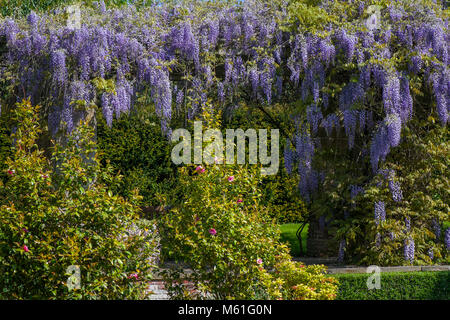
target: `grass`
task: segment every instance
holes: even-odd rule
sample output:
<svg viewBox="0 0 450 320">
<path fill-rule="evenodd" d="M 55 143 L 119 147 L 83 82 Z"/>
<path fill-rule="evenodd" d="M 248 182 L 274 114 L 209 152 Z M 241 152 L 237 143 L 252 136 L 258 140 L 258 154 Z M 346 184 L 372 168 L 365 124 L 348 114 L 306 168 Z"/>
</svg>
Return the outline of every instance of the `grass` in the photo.
<svg viewBox="0 0 450 320">
<path fill-rule="evenodd" d="M 296 232 L 301 224 L 295 223 L 289 223 L 280 225 L 281 233 L 281 241 L 287 243 L 291 250 L 291 255 L 295 257 L 300 256 L 300 248 L 298 239 L 296 236 Z M 306 253 L 306 242 L 308 227 L 308 225 L 306 225 L 303 230 L 301 235 L 303 248 L 303 252 Z"/>
</svg>

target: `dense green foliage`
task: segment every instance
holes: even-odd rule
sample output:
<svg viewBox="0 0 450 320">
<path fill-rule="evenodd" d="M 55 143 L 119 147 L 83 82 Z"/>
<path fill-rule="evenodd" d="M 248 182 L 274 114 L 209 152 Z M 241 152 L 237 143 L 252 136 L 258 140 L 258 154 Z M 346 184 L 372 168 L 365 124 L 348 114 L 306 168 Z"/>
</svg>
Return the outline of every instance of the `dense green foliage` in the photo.
<svg viewBox="0 0 450 320">
<path fill-rule="evenodd" d="M 450 271 L 442 271 L 440 272 L 386 272 L 381 273 L 381 281 L 380 279 L 381 289 L 376 289 L 368 290 L 367 285 L 368 274 L 336 274 L 332 276 L 339 281 L 339 287 L 336 299 L 339 300 L 450 300 Z"/>
<path fill-rule="evenodd" d="M 290 248 L 291 255 L 295 257 L 300 257 L 300 244 L 296 234 L 298 230 L 301 226 L 301 224 L 295 223 L 286 223 L 280 225 L 281 234 L 280 238 L 281 242 L 287 243 Z M 303 250 L 303 254 L 306 254 L 306 245 L 308 229 L 308 224 L 303 229 L 301 235 Z"/>
<path fill-rule="evenodd" d="M 63 145 L 56 145 L 51 163 L 45 158 L 42 151 L 37 148 L 36 139 L 41 130 L 36 117 L 38 110 L 26 101 L 16 107 L 13 118 L 18 130 L 11 136 L 14 141 L 12 157 L 7 159 L 7 176 L 5 184 L 0 186 L 0 299 L 136 299 L 146 297 L 147 280 L 151 277 L 153 262 L 151 257 L 154 252 L 154 226 L 150 223 L 139 220 L 135 199 L 140 198 L 137 194 L 128 202 L 112 193 L 109 187 L 120 177 L 112 176 L 108 170 L 102 169 L 95 153 L 92 128 L 82 123 Z M 69 281 L 73 284 L 72 272 L 67 269 L 71 266 L 77 266 L 80 272 L 79 287 L 69 288 Z"/>
<path fill-rule="evenodd" d="M 175 187 L 177 183 L 178 175 L 172 162 L 170 156 L 172 146 L 163 135 L 157 119 L 148 108 L 140 106 L 128 114 L 123 114 L 120 118 L 113 122 L 112 127 L 108 127 L 103 117 L 98 114 L 97 121 L 97 142 L 103 164 L 110 163 L 115 170 L 123 175 L 121 183 L 115 187 L 115 191 L 126 197 L 131 195 L 134 189 L 139 189 L 139 193 L 143 196 L 142 204 L 148 206 L 159 206 L 158 195 L 166 193 Z M 282 169 L 283 165 L 281 158 L 280 169 L 276 175 L 263 177 L 258 185 L 262 191 L 261 203 L 267 208 L 268 215 L 281 223 L 299 222 L 306 211 L 303 201 L 297 191 L 298 177 L 289 175 Z M 224 134 L 226 128 L 240 128 L 244 130 L 252 128 L 269 130 L 274 126 L 260 110 L 243 107 L 233 111 L 221 125 Z"/>
<path fill-rule="evenodd" d="M 98 117 L 97 134 L 98 147 L 101 155 L 103 165 L 110 164 L 116 172 L 120 172 L 123 178 L 114 190 L 123 196 L 128 197 L 133 196 L 133 190 L 138 189 L 142 198 L 142 205 L 149 206 L 158 206 L 157 195 L 165 193 L 172 189 L 177 183 L 176 170 L 170 159 L 171 145 L 162 135 L 156 117 L 142 116 L 142 111 L 140 114 L 134 113 L 124 115 L 109 128 L 102 117 Z"/>
</svg>

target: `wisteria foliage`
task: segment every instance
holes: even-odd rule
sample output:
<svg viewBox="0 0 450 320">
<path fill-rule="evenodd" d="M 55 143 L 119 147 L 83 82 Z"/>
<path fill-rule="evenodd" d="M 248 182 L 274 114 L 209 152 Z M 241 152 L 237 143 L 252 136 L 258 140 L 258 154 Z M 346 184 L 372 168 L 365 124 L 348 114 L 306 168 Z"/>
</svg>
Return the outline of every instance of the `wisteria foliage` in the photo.
<svg viewBox="0 0 450 320">
<path fill-rule="evenodd" d="M 391 5 L 384 17 L 390 25 L 389 31 L 360 29 L 348 30 L 330 25 L 322 34 L 312 34 L 308 30 L 291 32 L 284 31 L 265 6 L 253 1 L 246 1 L 239 6 L 213 5 L 200 16 L 197 7 L 180 7 L 161 4 L 140 12 L 132 6 L 121 9 L 107 10 L 101 1 L 95 14 L 88 9 L 82 9 L 82 28 L 74 29 L 65 26 L 60 14 L 37 15 L 33 13 L 24 21 L 4 20 L 0 26 L 0 35 L 6 38 L 7 53 L 5 58 L 9 64 L 17 67 L 18 85 L 21 94 L 30 95 L 38 104 L 43 98 L 43 88 L 50 80 L 52 101 L 49 112 L 60 112 L 60 117 L 52 116 L 52 132 L 58 124 L 55 118 L 70 118 L 73 111 L 64 101 L 78 100 L 68 89 L 72 81 L 83 81 L 88 90 L 87 101 L 100 103 L 109 124 L 113 115 L 128 111 L 134 104 L 136 96 L 146 88 L 150 88 L 156 111 L 161 117 L 164 131 L 169 129 L 173 105 L 181 105 L 182 95 L 198 95 L 201 90 L 221 101 L 230 100 L 239 95 L 239 90 L 247 87 L 260 103 L 271 103 L 282 98 L 284 92 L 297 90 L 304 101 L 311 99 L 312 104 L 308 109 L 308 122 L 314 135 L 320 126 L 330 132 L 332 127 L 343 126 L 349 142 L 349 148 L 353 147 L 356 129 L 366 130 L 369 110 L 354 105 L 364 104 L 368 88 L 375 86 L 380 88 L 385 120 L 374 125 L 371 155 L 374 168 L 399 141 L 402 126 L 412 116 L 413 108 L 408 78 L 412 75 L 423 72 L 435 95 L 437 112 L 443 125 L 447 124 L 450 93 L 448 61 L 449 40 L 448 23 L 435 16 L 426 23 L 410 24 L 400 2 L 398 6 Z M 339 112 L 326 112 L 330 98 L 324 89 L 328 72 L 339 63 L 358 63 L 355 74 L 357 81 L 349 81 L 338 97 Z M 377 61 L 390 58 L 398 45 L 406 46 L 414 57 L 409 64 L 410 74 L 393 69 Z M 106 95 L 87 85 L 96 77 L 115 79 L 116 91 Z M 204 94 L 194 109 L 192 116 L 198 113 L 207 101 Z M 437 58 L 432 65 L 425 65 L 424 60 L 428 57 Z M 364 20 L 352 22 L 363 24 Z"/>
</svg>

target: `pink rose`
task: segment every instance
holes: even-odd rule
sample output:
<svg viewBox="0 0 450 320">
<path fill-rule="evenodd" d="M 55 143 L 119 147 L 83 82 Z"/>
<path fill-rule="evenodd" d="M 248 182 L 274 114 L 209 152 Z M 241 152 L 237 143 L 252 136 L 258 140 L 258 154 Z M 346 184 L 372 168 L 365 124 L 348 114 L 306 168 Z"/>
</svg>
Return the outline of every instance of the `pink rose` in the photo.
<svg viewBox="0 0 450 320">
<path fill-rule="evenodd" d="M 201 166 L 197 166 L 197 168 L 195 169 L 197 172 L 198 173 L 204 173 L 205 172 L 205 168 L 204 168 Z"/>
<path fill-rule="evenodd" d="M 215 234 L 216 236 L 217 232 L 214 228 L 210 228 L 212 229 L 209 229 L 209 233 L 214 236 Z"/>
<path fill-rule="evenodd" d="M 235 179 L 234 176 L 230 176 L 227 178 L 229 182 L 235 181 L 233 180 Z"/>
<path fill-rule="evenodd" d="M 25 245 L 24 244 L 23 249 L 25 252 L 29 252 L 29 248 Z"/>
<path fill-rule="evenodd" d="M 11 170 L 11 169 L 7 171 L 8 174 L 12 176 L 15 174 L 15 170 Z"/>
<path fill-rule="evenodd" d="M 263 260 L 260 258 L 257 259 L 257 264 L 259 264 L 259 265 L 263 263 Z"/>
<path fill-rule="evenodd" d="M 237 202 L 238 203 L 242 203 L 244 201 L 242 199 L 238 199 Z"/>
</svg>

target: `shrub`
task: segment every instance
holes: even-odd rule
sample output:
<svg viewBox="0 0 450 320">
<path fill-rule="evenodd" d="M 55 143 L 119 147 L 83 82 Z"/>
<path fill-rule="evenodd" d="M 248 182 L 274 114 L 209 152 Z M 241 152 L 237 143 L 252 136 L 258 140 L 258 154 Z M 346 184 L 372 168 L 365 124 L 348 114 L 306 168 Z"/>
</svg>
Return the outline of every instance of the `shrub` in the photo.
<svg viewBox="0 0 450 320">
<path fill-rule="evenodd" d="M 346 238 L 346 261 L 350 263 L 392 265 L 445 263 L 449 261 L 448 249 L 445 242 L 445 222 L 448 218 L 449 206 L 449 157 L 448 130 L 433 122 L 431 119 L 422 121 L 412 120 L 404 130 L 402 141 L 396 149 L 392 151 L 376 176 L 370 179 L 359 168 L 348 169 L 351 165 L 348 159 L 336 157 L 334 174 L 324 181 L 324 190 L 314 208 L 333 213 L 335 219 L 332 230 L 337 232 L 337 238 Z M 365 190 L 357 195 L 352 195 L 352 186 L 365 184 Z M 396 191 L 395 184 L 401 185 L 401 191 Z M 340 184 L 332 182 L 340 180 Z M 377 202 L 379 207 L 374 206 Z"/>
<path fill-rule="evenodd" d="M 210 297 L 218 299 L 273 299 L 277 298 L 292 299 L 333 299 L 336 287 L 333 281 L 324 275 L 325 268 L 319 266 L 305 267 L 298 263 L 291 262 L 287 247 L 279 243 L 279 228 L 259 204 L 260 191 L 256 187 L 257 171 L 248 169 L 224 168 L 218 165 L 205 167 L 205 171 L 200 173 L 202 169 L 196 170 L 192 167 L 181 168 L 181 182 L 187 189 L 183 206 L 174 208 L 163 216 L 161 223 L 161 232 L 164 236 L 162 249 L 174 255 L 178 260 L 187 264 L 194 272 L 185 278 L 178 270 L 168 270 L 165 275 L 170 294 L 175 298 L 203 298 Z M 181 280 L 190 280 L 194 285 L 194 291 L 187 292 Z M 229 177 L 234 177 L 233 181 L 229 183 Z"/>
<path fill-rule="evenodd" d="M 368 274 L 337 274 L 332 276 L 339 280 L 339 288 L 336 300 L 404 300 L 408 299 L 413 300 L 446 300 L 450 299 L 450 292 L 448 286 L 450 279 L 450 272 L 403 272 L 381 273 L 381 288 L 377 289 L 367 290 L 367 284 Z"/>
<path fill-rule="evenodd" d="M 260 203 L 262 194 L 258 186 L 260 179 L 258 166 L 251 167 L 214 164 L 215 165 L 187 166 L 180 169 L 180 185 L 183 195 L 178 201 L 166 202 L 172 206 L 171 210 L 162 216 L 160 223 L 163 251 L 188 265 L 194 273 L 182 276 L 181 270 L 169 269 L 164 273 L 170 295 L 175 298 L 255 299 L 273 299 L 277 298 L 292 299 L 332 299 L 336 289 L 333 281 L 324 275 L 324 267 L 318 266 L 307 267 L 291 262 L 287 247 L 279 242 L 280 231 L 274 220 L 270 218 L 266 210 Z M 190 292 L 186 290 L 182 280 L 190 280 L 194 287 Z"/>
<path fill-rule="evenodd" d="M 37 120 L 38 107 L 32 107 L 29 101 L 24 101 L 13 111 L 18 130 L 12 136 L 15 142 L 12 157 L 7 160 L 7 180 L 0 190 L 0 275 L 1 299 L 126 299 L 143 298 L 152 266 L 148 257 L 152 254 L 154 246 L 152 224 L 138 221 L 138 210 L 133 199 L 128 202 L 112 193 L 108 186 L 115 183 L 118 178 L 111 175 L 109 171 L 101 171 L 99 162 L 94 152 L 93 131 L 87 124 L 80 125 L 67 140 L 64 146 L 57 145 L 53 153 L 53 165 L 43 156 L 43 152 L 37 148 L 35 142 L 40 130 Z M 70 275 L 66 273 L 68 266 L 79 266 L 82 286 L 71 290 L 66 284 Z"/>
</svg>

